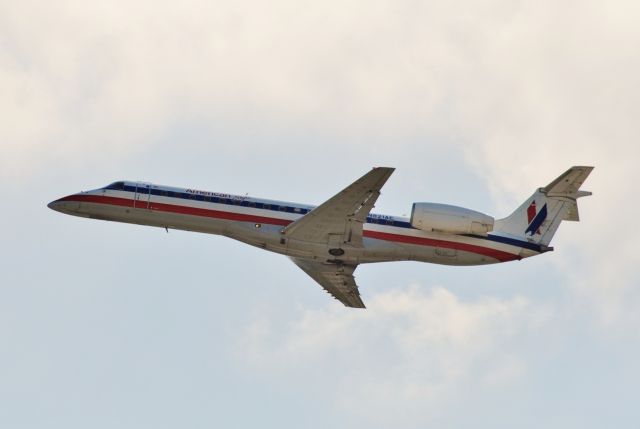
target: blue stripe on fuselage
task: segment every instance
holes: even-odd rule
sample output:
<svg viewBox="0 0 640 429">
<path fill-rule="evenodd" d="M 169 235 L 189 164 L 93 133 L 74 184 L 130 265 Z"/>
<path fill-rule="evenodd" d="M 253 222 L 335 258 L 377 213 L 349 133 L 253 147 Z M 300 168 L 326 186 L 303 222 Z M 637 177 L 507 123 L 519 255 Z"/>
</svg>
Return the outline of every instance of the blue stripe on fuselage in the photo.
<svg viewBox="0 0 640 429">
<path fill-rule="evenodd" d="M 252 200 L 235 198 L 235 195 L 228 198 L 217 196 L 208 196 L 197 194 L 165 189 L 153 188 L 148 188 L 145 186 L 134 186 L 130 185 L 116 186 L 112 184 L 102 189 L 122 191 L 133 193 L 140 192 L 145 195 L 147 194 L 146 190 L 148 189 L 151 195 L 197 201 L 207 202 L 219 204 L 232 205 L 278 212 L 282 212 L 305 215 L 313 209 L 296 206 L 287 205 L 282 203 L 266 203 Z M 390 216 L 379 217 L 375 216 L 368 216 L 366 222 L 368 223 L 414 229 L 409 222 L 392 219 Z"/>
<path fill-rule="evenodd" d="M 542 246 L 538 244 L 526 241 L 513 238 L 495 235 L 488 235 L 486 236 L 474 236 L 474 237 L 511 245 L 524 248 L 538 252 L 542 253 L 543 251 Z"/>
</svg>

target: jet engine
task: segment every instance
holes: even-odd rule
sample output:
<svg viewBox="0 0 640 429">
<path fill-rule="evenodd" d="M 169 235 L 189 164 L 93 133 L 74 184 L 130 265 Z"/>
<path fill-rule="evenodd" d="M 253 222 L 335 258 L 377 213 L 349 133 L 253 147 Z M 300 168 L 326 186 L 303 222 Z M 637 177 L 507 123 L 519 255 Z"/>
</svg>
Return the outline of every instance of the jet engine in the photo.
<svg viewBox="0 0 640 429">
<path fill-rule="evenodd" d="M 429 203 L 413 203 L 410 222 L 413 227 L 426 231 L 456 234 L 485 234 L 493 230 L 494 222 L 494 218 L 485 214 L 465 208 L 445 204 Z"/>
</svg>

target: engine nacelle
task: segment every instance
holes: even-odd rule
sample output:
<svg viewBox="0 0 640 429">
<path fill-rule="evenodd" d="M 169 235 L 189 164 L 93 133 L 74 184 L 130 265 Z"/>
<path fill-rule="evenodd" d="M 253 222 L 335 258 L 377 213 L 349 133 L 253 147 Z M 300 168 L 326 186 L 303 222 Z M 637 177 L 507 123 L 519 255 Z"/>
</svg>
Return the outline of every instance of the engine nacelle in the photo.
<svg viewBox="0 0 640 429">
<path fill-rule="evenodd" d="M 465 208 L 450 205 L 433 203 L 414 203 L 412 209 L 410 224 L 414 227 L 425 231 L 458 234 L 485 234 L 493 230 L 494 222 L 494 218 L 485 214 Z"/>
</svg>

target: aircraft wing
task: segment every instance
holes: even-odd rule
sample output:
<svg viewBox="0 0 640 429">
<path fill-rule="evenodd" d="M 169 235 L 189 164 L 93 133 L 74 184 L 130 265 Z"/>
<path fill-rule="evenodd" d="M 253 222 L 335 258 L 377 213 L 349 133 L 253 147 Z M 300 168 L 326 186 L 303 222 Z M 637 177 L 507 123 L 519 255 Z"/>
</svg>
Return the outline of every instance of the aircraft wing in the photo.
<svg viewBox="0 0 640 429">
<path fill-rule="evenodd" d="M 362 247 L 362 228 L 371 209 L 380 194 L 380 190 L 395 169 L 393 168 L 379 167 L 373 169 L 349 186 L 304 216 L 284 228 L 283 233 L 288 238 L 304 241 L 335 244 L 337 248 L 341 243 L 347 243 L 358 247 Z"/>
<path fill-rule="evenodd" d="M 310 276 L 326 290 L 330 294 L 348 307 L 361 308 L 366 308 L 360 297 L 359 291 L 354 278 L 353 273 L 358 265 L 336 264 L 331 264 L 319 262 L 298 258 L 291 258 L 293 262 Z"/>
</svg>

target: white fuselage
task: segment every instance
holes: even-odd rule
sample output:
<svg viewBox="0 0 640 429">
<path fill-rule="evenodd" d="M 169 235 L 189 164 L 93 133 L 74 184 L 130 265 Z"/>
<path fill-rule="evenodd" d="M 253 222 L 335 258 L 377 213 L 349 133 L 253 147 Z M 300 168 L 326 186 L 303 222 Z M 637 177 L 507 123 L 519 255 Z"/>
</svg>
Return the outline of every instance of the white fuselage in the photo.
<svg viewBox="0 0 640 429">
<path fill-rule="evenodd" d="M 60 212 L 90 218 L 222 235 L 271 251 L 289 256 L 319 260 L 337 260 L 350 263 L 365 263 L 389 261 L 411 260 L 451 265 L 476 265 L 512 261 L 539 254 L 544 251 L 539 245 L 511 237 L 491 233 L 484 235 L 463 235 L 429 232 L 413 228 L 407 218 L 375 214 L 369 214 L 363 228 L 363 247 L 344 247 L 344 254 L 337 256 L 329 254 L 330 244 L 324 245 L 284 239 L 281 229 L 315 208 L 309 205 L 262 199 L 227 194 L 133 182 L 117 182 L 104 188 L 71 195 L 52 202 L 49 207 Z"/>
</svg>

